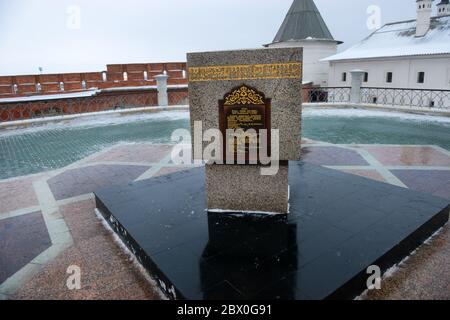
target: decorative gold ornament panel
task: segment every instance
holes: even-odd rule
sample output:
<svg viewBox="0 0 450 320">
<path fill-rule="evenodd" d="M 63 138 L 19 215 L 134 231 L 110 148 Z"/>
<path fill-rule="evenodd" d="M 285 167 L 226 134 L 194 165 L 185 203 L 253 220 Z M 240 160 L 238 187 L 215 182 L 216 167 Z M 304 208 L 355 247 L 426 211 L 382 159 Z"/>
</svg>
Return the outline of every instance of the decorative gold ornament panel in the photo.
<svg viewBox="0 0 450 320">
<path fill-rule="evenodd" d="M 244 85 L 237 89 L 232 92 L 232 93 L 225 97 L 224 106 L 244 105 L 251 105 L 249 104 L 258 105 L 264 105 L 265 103 L 263 97 L 254 90 Z"/>
<path fill-rule="evenodd" d="M 302 75 L 302 63 L 294 62 L 290 63 L 263 64 L 249 65 L 222 66 L 202 67 L 189 67 L 189 81 L 192 82 L 217 81 L 245 80 L 270 79 L 301 79 Z"/>
</svg>

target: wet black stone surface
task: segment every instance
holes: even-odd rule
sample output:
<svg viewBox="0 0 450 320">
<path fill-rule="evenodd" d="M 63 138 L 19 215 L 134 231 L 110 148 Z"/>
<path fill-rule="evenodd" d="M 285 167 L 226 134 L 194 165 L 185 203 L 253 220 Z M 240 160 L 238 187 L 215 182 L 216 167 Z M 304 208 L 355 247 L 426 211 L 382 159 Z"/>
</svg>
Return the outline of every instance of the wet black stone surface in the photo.
<svg viewBox="0 0 450 320">
<path fill-rule="evenodd" d="M 207 213 L 205 209 L 204 168 L 200 168 L 126 185 L 95 191 L 98 208 L 110 224 L 143 265 L 157 280 L 162 290 L 172 299 L 212 300 L 221 299 L 352 299 L 366 289 L 367 267 L 376 264 L 384 271 L 408 255 L 448 221 L 449 215 L 448 200 L 442 199 L 302 162 L 290 162 L 291 213 L 286 216 L 273 216 Z"/>
</svg>

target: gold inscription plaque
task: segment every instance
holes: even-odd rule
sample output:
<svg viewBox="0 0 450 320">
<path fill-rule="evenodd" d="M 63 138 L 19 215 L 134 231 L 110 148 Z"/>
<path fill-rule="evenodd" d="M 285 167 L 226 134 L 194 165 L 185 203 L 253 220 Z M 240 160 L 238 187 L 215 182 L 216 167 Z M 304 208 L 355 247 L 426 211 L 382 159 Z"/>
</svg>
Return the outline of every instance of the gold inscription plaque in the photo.
<svg viewBox="0 0 450 320">
<path fill-rule="evenodd" d="M 292 62 L 290 63 L 260 64 L 248 65 L 221 66 L 201 67 L 190 67 L 188 71 L 189 73 L 189 81 L 192 82 L 217 81 L 245 80 L 270 79 L 300 79 L 302 75 L 302 63 L 296 62 Z"/>
<path fill-rule="evenodd" d="M 219 112 L 220 128 L 225 139 L 225 143 L 223 152 L 225 158 L 227 146 L 234 154 L 236 160 L 242 151 L 246 161 L 254 160 L 259 161 L 260 138 L 259 131 L 266 128 L 268 137 L 267 146 L 267 155 L 270 155 L 271 110 L 270 99 L 266 99 L 263 94 L 245 85 L 242 85 L 225 95 L 224 99 L 219 101 Z M 241 134 L 236 133 L 233 137 L 227 137 L 227 130 L 237 130 L 242 129 Z M 255 131 L 257 135 L 249 135 L 245 133 L 251 129 Z M 238 149 L 238 145 L 245 146 L 243 150 Z"/>
</svg>

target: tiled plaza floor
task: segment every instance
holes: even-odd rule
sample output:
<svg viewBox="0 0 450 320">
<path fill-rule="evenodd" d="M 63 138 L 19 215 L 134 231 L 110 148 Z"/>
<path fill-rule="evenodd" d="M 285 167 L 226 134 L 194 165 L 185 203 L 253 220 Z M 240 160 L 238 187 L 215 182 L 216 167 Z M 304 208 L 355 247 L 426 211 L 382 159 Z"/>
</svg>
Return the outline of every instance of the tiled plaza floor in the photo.
<svg viewBox="0 0 450 320">
<path fill-rule="evenodd" d="M 191 167 L 190 165 L 174 166 L 171 161 L 172 145 L 131 144 L 114 146 L 63 169 L 36 175 L 0 181 L 0 298 L 7 299 L 161 299 L 159 293 L 151 279 L 130 259 L 96 215 L 92 191 L 107 186 L 124 184 L 170 173 Z M 450 152 L 435 146 L 336 145 L 309 141 L 304 141 L 303 156 L 305 161 L 384 182 L 450 199 Z M 428 243 L 422 247 L 390 276 L 384 280 L 382 290 L 363 294 L 363 299 L 450 299 L 450 231 L 448 225 Z M 70 290 L 65 286 L 70 275 L 67 271 L 72 266 L 78 266 L 81 271 L 81 290 Z"/>
</svg>

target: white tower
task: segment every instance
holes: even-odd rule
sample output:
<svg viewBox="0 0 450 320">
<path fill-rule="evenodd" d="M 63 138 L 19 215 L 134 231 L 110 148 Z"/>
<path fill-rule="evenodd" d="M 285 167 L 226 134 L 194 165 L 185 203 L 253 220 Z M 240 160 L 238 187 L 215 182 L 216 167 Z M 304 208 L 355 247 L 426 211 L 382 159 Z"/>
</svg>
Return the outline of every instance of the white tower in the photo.
<svg viewBox="0 0 450 320">
<path fill-rule="evenodd" d="M 432 5 L 434 0 L 417 0 L 417 18 L 416 37 L 421 37 L 425 36 L 430 28 L 432 11 Z"/>
<path fill-rule="evenodd" d="M 321 60 L 337 53 L 337 46 L 343 42 L 334 39 L 313 0 L 294 0 L 293 3 L 272 43 L 264 46 L 271 47 L 303 47 L 303 82 L 313 82 L 315 85 L 326 86 L 328 81 L 329 67 L 329 63 Z"/>
<path fill-rule="evenodd" d="M 450 15 L 450 0 L 442 0 L 437 6 L 438 16 L 441 16 Z"/>
</svg>

